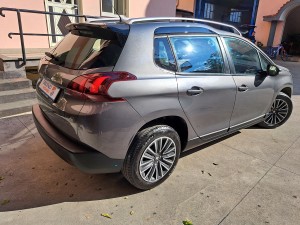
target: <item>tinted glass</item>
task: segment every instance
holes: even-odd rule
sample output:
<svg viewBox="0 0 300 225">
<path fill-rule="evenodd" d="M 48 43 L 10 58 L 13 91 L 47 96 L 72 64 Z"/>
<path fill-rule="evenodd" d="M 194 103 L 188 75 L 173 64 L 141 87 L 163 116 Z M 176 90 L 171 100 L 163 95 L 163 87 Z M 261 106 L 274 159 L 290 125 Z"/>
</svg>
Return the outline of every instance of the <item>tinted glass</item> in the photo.
<svg viewBox="0 0 300 225">
<path fill-rule="evenodd" d="M 180 37 L 172 37 L 170 38 L 176 57 L 179 71 L 183 72 L 196 73 L 223 73 L 224 64 L 219 44 L 216 37 L 207 37 L 185 36 Z"/>
<path fill-rule="evenodd" d="M 99 29 L 101 28 L 93 29 L 85 29 L 81 28 L 80 30 L 72 30 L 57 46 L 52 52 L 53 56 L 51 62 L 58 65 L 68 68 L 73 69 L 86 69 L 104 67 L 110 67 L 115 65 L 120 55 L 124 45 L 126 41 L 127 35 L 123 32 L 117 32 L 115 28 L 114 31 L 107 29 Z"/>
<path fill-rule="evenodd" d="M 261 71 L 261 67 L 259 57 L 256 49 L 248 44 L 242 40 L 234 38 L 224 38 L 232 59 L 235 69 L 236 73 L 241 74 L 257 74 L 259 70 L 260 71 Z"/>
<path fill-rule="evenodd" d="M 175 71 L 176 71 L 176 65 L 175 60 L 172 53 L 171 49 L 168 42 L 167 38 L 155 38 L 154 43 L 154 55 L 155 63 L 160 67 L 168 70 Z"/>
</svg>

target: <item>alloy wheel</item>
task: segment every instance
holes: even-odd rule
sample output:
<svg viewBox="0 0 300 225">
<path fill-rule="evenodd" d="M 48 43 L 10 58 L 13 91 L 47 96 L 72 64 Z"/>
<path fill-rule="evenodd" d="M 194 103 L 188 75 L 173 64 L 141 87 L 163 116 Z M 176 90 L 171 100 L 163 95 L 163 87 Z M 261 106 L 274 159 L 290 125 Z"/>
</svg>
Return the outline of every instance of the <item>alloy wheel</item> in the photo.
<svg viewBox="0 0 300 225">
<path fill-rule="evenodd" d="M 272 105 L 271 110 L 268 114 L 264 122 L 268 125 L 270 126 L 274 126 L 282 122 L 287 116 L 289 111 L 289 107 L 287 102 L 282 99 L 276 99 Z"/>
<path fill-rule="evenodd" d="M 166 175 L 170 170 L 172 166 L 176 159 L 176 147 L 175 143 L 171 138 L 167 137 L 161 137 L 156 139 L 146 148 L 141 157 L 139 165 L 139 172 L 144 181 L 151 182 L 151 183 L 156 182 Z"/>
</svg>

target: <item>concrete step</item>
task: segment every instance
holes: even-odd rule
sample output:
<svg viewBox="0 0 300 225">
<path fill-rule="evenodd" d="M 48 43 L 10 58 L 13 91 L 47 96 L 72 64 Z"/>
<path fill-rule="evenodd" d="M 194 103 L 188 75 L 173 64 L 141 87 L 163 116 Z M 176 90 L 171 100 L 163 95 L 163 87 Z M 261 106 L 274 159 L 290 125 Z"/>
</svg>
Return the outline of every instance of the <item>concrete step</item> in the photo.
<svg viewBox="0 0 300 225">
<path fill-rule="evenodd" d="M 9 90 L 20 89 L 29 88 L 30 86 L 30 81 L 28 79 L 24 78 L 17 78 L 13 79 L 6 79 L 0 80 L 0 91 L 5 91 Z"/>
<path fill-rule="evenodd" d="M 0 71 L 0 79 L 6 79 L 19 78 L 23 77 L 24 79 L 26 76 L 26 75 L 25 71 L 10 71 L 4 72 L 6 71 Z"/>
<path fill-rule="evenodd" d="M 18 101 L 28 99 L 34 99 L 36 98 L 36 94 L 34 89 L 32 88 L 27 88 L 23 89 L 13 90 L 5 91 L 1 91 L 0 94 L 0 103 L 6 103 Z"/>
<path fill-rule="evenodd" d="M 31 111 L 32 105 L 36 104 L 37 103 L 37 99 L 28 99 L 30 100 L 25 100 L 13 102 L 0 104 L 0 118 L 13 115 L 27 112 Z"/>
<path fill-rule="evenodd" d="M 7 72 L 12 71 L 16 71 L 25 72 L 25 67 L 27 67 L 38 66 L 40 59 L 33 60 L 29 60 L 25 63 L 27 64 L 25 66 L 22 61 L 20 61 L 17 59 L 5 59 L 7 60 L 2 60 L 0 63 L 0 70 L 3 71 Z"/>
</svg>

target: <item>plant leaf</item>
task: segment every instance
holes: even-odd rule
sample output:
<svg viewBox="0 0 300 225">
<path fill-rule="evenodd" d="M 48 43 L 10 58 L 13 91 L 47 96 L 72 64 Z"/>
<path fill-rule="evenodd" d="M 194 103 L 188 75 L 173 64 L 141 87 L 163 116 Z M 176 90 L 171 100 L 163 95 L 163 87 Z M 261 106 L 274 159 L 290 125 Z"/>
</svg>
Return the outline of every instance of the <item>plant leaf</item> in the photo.
<svg viewBox="0 0 300 225">
<path fill-rule="evenodd" d="M 185 225 L 193 225 L 192 221 L 188 220 L 185 220 L 181 222 Z"/>
<path fill-rule="evenodd" d="M 106 213 L 102 213 L 101 216 L 111 219 L 112 219 L 111 215 L 110 215 Z"/>
</svg>

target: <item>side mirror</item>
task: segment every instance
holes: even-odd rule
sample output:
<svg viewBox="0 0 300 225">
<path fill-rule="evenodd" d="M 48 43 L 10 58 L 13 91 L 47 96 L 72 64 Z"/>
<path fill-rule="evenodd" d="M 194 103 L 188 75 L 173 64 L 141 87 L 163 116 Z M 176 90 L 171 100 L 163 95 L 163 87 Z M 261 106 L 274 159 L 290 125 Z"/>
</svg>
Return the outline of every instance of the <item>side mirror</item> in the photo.
<svg viewBox="0 0 300 225">
<path fill-rule="evenodd" d="M 279 69 L 279 68 L 274 65 L 268 65 L 267 70 L 267 74 L 271 76 L 275 76 L 278 75 L 280 70 Z"/>
</svg>

